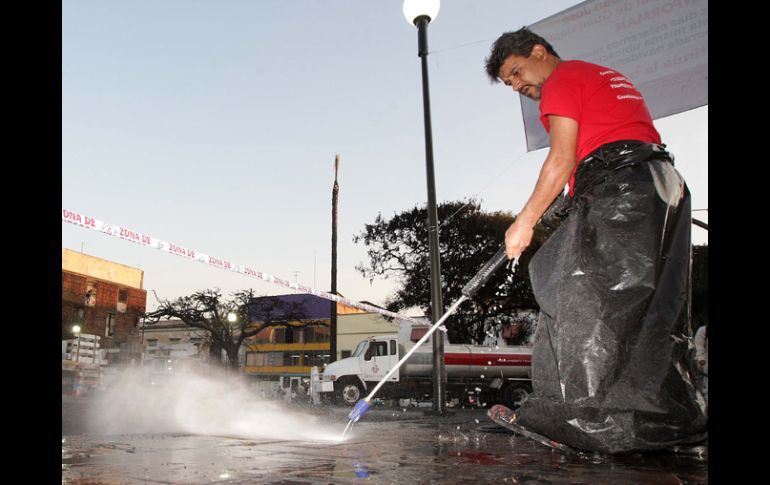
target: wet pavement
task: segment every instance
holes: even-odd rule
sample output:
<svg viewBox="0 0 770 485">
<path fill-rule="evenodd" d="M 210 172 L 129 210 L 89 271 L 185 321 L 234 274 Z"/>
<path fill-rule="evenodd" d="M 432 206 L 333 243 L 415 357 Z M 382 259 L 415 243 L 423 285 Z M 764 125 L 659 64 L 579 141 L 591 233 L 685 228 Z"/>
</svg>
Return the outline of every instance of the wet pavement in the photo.
<svg viewBox="0 0 770 485">
<path fill-rule="evenodd" d="M 62 397 L 62 484 L 358 484 L 362 483 L 407 484 L 499 483 L 504 484 L 708 484 L 708 446 L 695 447 L 678 453 L 668 452 L 614 456 L 591 455 L 575 456 L 566 455 L 507 432 L 490 421 L 482 409 L 450 409 L 448 417 L 432 417 L 421 408 L 372 407 L 342 442 L 257 439 L 234 436 L 210 436 L 185 433 L 102 434 L 89 423 L 91 399 Z M 307 412 L 309 424 L 314 419 L 338 426 L 341 434 L 348 408 L 326 406 L 313 408 L 287 404 L 296 412 Z"/>
</svg>

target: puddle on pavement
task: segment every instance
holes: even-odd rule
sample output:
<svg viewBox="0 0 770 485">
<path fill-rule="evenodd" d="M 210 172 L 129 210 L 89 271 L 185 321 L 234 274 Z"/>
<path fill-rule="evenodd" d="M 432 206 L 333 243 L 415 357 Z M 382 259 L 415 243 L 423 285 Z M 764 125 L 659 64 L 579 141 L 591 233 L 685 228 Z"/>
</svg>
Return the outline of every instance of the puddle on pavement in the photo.
<svg viewBox="0 0 770 485">
<path fill-rule="evenodd" d="M 62 483 L 175 483 L 198 484 L 251 483 L 287 484 L 320 483 L 355 484 L 367 481 L 374 483 L 551 483 L 555 484 L 676 483 L 708 483 L 707 450 L 682 450 L 678 453 L 606 457 L 598 454 L 579 457 L 567 456 L 519 436 L 488 431 L 489 421 L 477 414 L 458 411 L 455 422 L 421 416 L 406 419 L 400 408 L 369 415 L 354 427 L 347 440 L 341 442 L 319 439 L 317 434 L 303 434 L 289 426 L 282 433 L 264 432 L 244 436 L 227 422 L 249 421 L 248 407 L 261 401 L 249 401 L 228 413 L 225 404 L 215 401 L 209 407 L 225 413 L 216 426 L 205 427 L 211 434 L 194 433 L 175 422 L 176 430 L 167 432 L 107 434 L 88 435 L 66 436 L 62 443 Z M 339 436 L 342 428 L 341 410 L 308 416 L 281 408 L 279 412 L 299 419 L 291 426 L 326 427 L 333 437 Z M 225 403 L 238 402 L 238 392 L 229 388 L 227 396 L 221 396 Z M 178 392 L 188 397 L 197 395 L 179 387 Z M 197 420 L 206 415 L 199 412 Z"/>
</svg>

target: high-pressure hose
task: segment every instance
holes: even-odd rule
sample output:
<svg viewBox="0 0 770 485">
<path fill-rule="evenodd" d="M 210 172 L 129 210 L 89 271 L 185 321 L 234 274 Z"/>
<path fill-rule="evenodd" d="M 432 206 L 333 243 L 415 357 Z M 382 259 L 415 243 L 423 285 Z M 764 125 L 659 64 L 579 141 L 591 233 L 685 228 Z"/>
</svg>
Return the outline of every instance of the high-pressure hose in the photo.
<svg viewBox="0 0 770 485">
<path fill-rule="evenodd" d="M 495 254 L 461 290 L 462 295 L 437 322 L 433 325 L 380 381 L 364 399 L 359 400 L 348 415 L 349 421 L 342 434 L 343 437 L 352 424 L 358 421 L 368 409 L 372 399 L 376 393 L 384 384 L 401 366 L 444 322 L 463 302 L 473 297 L 480 288 L 488 282 L 496 271 L 507 262 L 504 244 Z M 518 263 L 518 258 L 514 258 L 513 267 Z"/>
</svg>

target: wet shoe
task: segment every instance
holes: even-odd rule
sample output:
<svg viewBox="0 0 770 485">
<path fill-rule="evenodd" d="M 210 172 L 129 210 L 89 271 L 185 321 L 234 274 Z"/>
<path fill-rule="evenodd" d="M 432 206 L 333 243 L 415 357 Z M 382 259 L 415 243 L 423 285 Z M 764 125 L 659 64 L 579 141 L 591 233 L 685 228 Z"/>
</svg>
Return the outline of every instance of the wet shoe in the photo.
<svg viewBox="0 0 770 485">
<path fill-rule="evenodd" d="M 497 404 L 488 410 L 487 415 L 494 421 L 502 421 L 509 424 L 513 424 L 517 421 L 517 416 L 515 412 L 505 406 Z"/>
<path fill-rule="evenodd" d="M 558 450 L 565 453 L 574 454 L 581 454 L 580 451 L 567 445 L 553 440 L 546 436 L 538 434 L 523 427 L 517 423 L 518 417 L 516 412 L 500 404 L 493 406 L 487 413 L 488 417 L 493 420 L 497 424 L 510 430 L 517 434 L 538 442 L 550 448 Z"/>
</svg>

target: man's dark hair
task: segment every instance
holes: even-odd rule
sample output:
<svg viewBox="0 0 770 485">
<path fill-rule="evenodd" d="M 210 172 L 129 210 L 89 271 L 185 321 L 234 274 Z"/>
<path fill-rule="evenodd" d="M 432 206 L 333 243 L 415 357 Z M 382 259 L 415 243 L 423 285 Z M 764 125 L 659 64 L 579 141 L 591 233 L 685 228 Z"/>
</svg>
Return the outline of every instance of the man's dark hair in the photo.
<svg viewBox="0 0 770 485">
<path fill-rule="evenodd" d="M 530 57 L 533 47 L 537 44 L 543 45 L 550 54 L 559 57 L 551 45 L 542 37 L 530 31 L 526 26 L 515 32 L 506 32 L 499 37 L 492 46 L 490 55 L 486 60 L 486 71 L 488 75 L 493 82 L 499 82 L 498 74 L 501 66 L 505 60 L 511 55 L 517 55 L 523 57 Z"/>
</svg>

